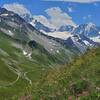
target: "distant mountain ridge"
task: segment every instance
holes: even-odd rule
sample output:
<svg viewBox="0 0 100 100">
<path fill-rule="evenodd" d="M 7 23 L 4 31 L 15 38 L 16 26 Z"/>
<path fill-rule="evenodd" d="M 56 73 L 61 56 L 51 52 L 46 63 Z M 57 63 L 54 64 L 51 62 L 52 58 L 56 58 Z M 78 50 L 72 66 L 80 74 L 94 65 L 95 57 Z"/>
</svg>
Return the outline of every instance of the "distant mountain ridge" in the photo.
<svg viewBox="0 0 100 100">
<path fill-rule="evenodd" d="M 63 61 L 67 60 L 66 61 L 68 62 L 70 58 L 71 60 L 71 57 L 74 55 L 72 51 L 69 51 L 71 50 L 67 48 L 67 49 L 60 43 L 56 41 L 55 40 L 53 37 L 49 37 L 48 35 L 44 35 L 43 33 L 38 30 L 24 19 L 17 14 L 13 12 L 7 10 L 3 8 L 0 8 L 0 31 L 1 31 L 5 34 L 18 41 L 27 45 L 30 41 L 35 41 L 31 43 L 34 43 L 35 42 L 43 47 L 46 51 L 52 55 L 55 55 L 63 57 L 61 60 Z M 26 54 L 25 50 L 23 53 Z M 64 57 L 65 60 L 63 60 L 62 60 Z"/>
<path fill-rule="evenodd" d="M 100 41 L 99 43 L 100 37 L 100 27 L 97 26 L 92 23 L 85 24 L 79 25 L 76 27 L 71 26 L 69 25 L 65 26 L 61 26 L 58 30 L 54 29 L 56 30 L 50 28 L 45 25 L 44 25 L 38 21 L 34 19 L 34 22 L 33 20 L 30 16 L 26 15 L 22 18 L 16 14 L 3 8 L 2 9 L 1 7 L 0 12 L 1 27 L 0 29 L 5 33 L 10 35 L 11 36 L 16 38 L 17 39 L 23 40 L 25 41 L 34 40 L 38 43 L 42 45 L 47 51 L 53 53 L 61 50 L 63 49 L 67 50 L 63 47 L 63 45 L 67 47 L 69 48 L 67 49 L 72 49 L 72 51 L 78 51 L 82 53 L 84 53 L 87 49 L 88 48 L 96 47 L 100 45 Z M 7 27 L 6 31 L 5 29 L 5 24 Z M 23 34 L 18 34 L 21 32 Z M 59 43 L 58 41 L 61 39 L 61 40 Z M 3 25 L 4 23 L 4 27 Z"/>
<path fill-rule="evenodd" d="M 58 31 L 59 32 L 63 33 L 61 34 L 64 35 L 64 33 L 66 33 L 66 37 L 67 37 L 67 33 L 80 35 L 81 34 L 85 35 L 87 37 L 92 39 L 90 40 L 94 40 L 91 38 L 96 38 L 97 36 L 99 40 L 100 34 L 100 26 L 96 26 L 96 25 L 90 22 L 90 23 L 78 25 L 76 27 L 69 25 L 62 26 L 58 29 L 52 29 L 48 27 L 40 22 L 35 20 L 33 23 L 34 23 L 34 27 L 40 31 L 45 33 L 43 34 L 48 34 L 46 35 L 50 34 L 49 35 L 53 33 L 57 35 Z M 63 37 L 64 36 L 60 37 L 61 36 L 57 37 L 63 39 Z M 94 42 L 98 42 L 98 39 L 97 41 L 95 40 Z M 52 34 L 51 36 L 53 36 Z M 54 36 L 55 38 L 55 35 Z"/>
<path fill-rule="evenodd" d="M 43 24 L 42 25 L 42 27 L 39 27 L 41 24 L 39 21 L 39 26 L 37 23 L 33 23 L 35 24 L 37 29 L 43 32 L 44 34 L 49 35 L 53 37 L 61 39 L 63 42 L 64 40 L 63 44 L 67 46 L 70 46 L 72 49 L 72 46 L 74 50 L 76 47 L 78 51 L 79 50 L 81 52 L 85 52 L 87 48 L 95 47 L 100 45 L 99 42 L 100 44 L 99 40 L 100 42 L 100 27 L 97 26 L 92 23 L 84 24 L 78 25 L 80 26 L 75 27 L 68 25 L 70 26 L 61 26 L 60 29 L 56 30 L 51 32 L 51 31 L 52 30 L 47 27 L 45 27 L 47 29 L 42 28 L 44 27 Z M 59 34 L 62 34 L 62 37 L 61 35 L 61 38 Z M 64 38 L 62 38 L 63 35 Z"/>
</svg>

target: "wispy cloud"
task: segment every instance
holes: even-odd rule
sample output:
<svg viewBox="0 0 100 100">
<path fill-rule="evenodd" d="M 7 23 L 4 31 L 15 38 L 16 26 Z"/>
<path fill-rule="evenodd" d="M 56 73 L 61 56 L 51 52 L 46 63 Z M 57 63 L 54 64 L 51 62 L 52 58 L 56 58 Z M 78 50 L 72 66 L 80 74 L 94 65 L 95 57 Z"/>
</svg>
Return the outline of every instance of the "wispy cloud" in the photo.
<svg viewBox="0 0 100 100">
<path fill-rule="evenodd" d="M 71 2 L 84 3 L 91 3 L 96 2 L 100 2 L 100 0 L 42 0 L 45 1 L 60 1 Z"/>
<path fill-rule="evenodd" d="M 30 11 L 27 9 L 26 9 L 24 5 L 16 3 L 11 3 L 13 4 L 4 4 L 3 7 L 10 11 L 12 11 L 20 15 L 28 14 L 31 15 Z"/>
<path fill-rule="evenodd" d="M 69 25 L 67 24 L 75 26 L 75 24 L 72 20 L 72 16 L 71 18 L 67 13 L 62 11 L 59 7 L 54 7 L 47 9 L 46 12 L 50 18 L 49 21 L 54 25 L 57 27 L 59 27 L 63 25 Z"/>
</svg>

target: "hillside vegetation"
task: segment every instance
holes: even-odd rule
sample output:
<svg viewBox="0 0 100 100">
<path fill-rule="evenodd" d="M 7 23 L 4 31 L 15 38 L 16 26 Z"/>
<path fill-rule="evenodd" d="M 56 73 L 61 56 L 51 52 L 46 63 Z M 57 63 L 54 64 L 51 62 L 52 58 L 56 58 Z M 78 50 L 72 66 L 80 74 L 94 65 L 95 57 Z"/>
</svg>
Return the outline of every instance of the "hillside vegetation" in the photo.
<svg viewBox="0 0 100 100">
<path fill-rule="evenodd" d="M 68 100 L 69 97 L 69 100 L 76 100 L 77 97 L 78 99 L 79 100 L 100 100 L 100 48 L 99 48 L 89 51 L 83 55 L 79 57 L 70 64 L 68 65 L 60 66 L 56 66 L 55 68 L 48 70 L 44 76 L 41 80 L 37 85 L 37 89 L 36 87 L 37 92 L 33 92 L 34 88 L 32 89 L 32 93 L 35 93 L 33 94 L 32 94 L 35 99 L 36 100 Z M 36 96 L 37 94 L 37 98 Z M 42 99 L 39 99 L 40 98 Z"/>
</svg>

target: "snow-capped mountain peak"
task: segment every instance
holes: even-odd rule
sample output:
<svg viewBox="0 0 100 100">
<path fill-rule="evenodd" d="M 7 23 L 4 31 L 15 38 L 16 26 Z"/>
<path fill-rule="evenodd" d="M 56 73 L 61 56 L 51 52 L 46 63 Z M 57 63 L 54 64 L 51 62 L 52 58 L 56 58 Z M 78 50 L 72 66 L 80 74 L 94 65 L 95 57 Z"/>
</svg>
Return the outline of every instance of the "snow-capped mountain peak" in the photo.
<svg viewBox="0 0 100 100">
<path fill-rule="evenodd" d="M 90 28 L 95 28 L 96 25 L 90 22 L 90 23 L 87 24 L 85 30 L 85 31 L 89 31 L 88 32 L 92 29 Z"/>
</svg>

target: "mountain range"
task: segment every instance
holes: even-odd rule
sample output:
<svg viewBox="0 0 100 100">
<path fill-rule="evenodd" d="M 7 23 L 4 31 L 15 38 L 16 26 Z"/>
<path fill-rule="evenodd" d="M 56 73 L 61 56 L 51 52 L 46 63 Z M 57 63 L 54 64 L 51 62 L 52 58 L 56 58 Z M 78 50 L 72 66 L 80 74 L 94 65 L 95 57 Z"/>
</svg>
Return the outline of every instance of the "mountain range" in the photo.
<svg viewBox="0 0 100 100">
<path fill-rule="evenodd" d="M 74 55 L 75 53 L 76 52 L 80 54 L 80 53 L 84 53 L 87 49 L 88 48 L 96 47 L 100 45 L 100 27 L 95 25 L 96 24 L 90 23 L 86 24 L 78 25 L 75 27 L 70 25 L 62 26 L 58 29 L 56 29 L 48 27 L 40 22 L 34 19 L 27 15 L 21 16 L 21 17 L 17 14 L 13 12 L 9 11 L 4 8 L 0 8 L 0 30 L 11 37 L 25 43 L 32 41 L 34 41 L 44 47 L 45 50 L 46 48 L 46 51 L 53 54 L 58 53 L 60 54 L 63 50 L 65 51 L 66 55 Z"/>
<path fill-rule="evenodd" d="M 63 44 L 68 46 L 75 47 L 80 51 L 84 53 L 84 50 L 85 52 L 87 48 L 90 47 L 90 48 L 93 47 L 98 46 L 100 43 L 100 27 L 95 25 L 96 24 L 90 23 L 92 22 L 85 24 L 78 25 L 75 27 L 70 25 L 62 26 L 58 29 L 56 29 L 48 27 L 40 22 L 34 19 L 34 21 L 32 20 L 29 21 L 30 25 L 31 24 L 38 30 L 44 34 L 48 36 L 50 36 L 59 40 L 61 39 L 63 42 Z"/>
</svg>

